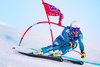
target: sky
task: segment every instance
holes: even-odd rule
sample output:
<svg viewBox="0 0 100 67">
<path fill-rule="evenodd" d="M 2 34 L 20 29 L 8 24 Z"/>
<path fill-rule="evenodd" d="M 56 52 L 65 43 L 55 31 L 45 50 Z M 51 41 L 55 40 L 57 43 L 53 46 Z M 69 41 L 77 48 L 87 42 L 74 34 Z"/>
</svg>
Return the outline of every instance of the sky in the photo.
<svg viewBox="0 0 100 67">
<path fill-rule="evenodd" d="M 43 0 L 46 2 L 55 6 L 60 9 L 62 13 L 64 16 L 64 17 L 62 21 L 62 25 L 67 26 L 69 26 L 72 21 L 76 20 L 80 22 L 82 33 L 83 31 L 84 39 L 83 38 L 85 45 L 90 44 L 94 45 L 94 47 L 96 43 L 97 44 L 99 45 L 100 38 L 99 34 L 100 34 L 99 28 L 100 29 L 100 0 Z M 23 29 L 25 30 L 31 25 L 40 21 L 46 21 L 47 19 L 44 8 L 42 4 L 42 1 L 40 0 L 0 0 L 0 22 L 1 22 L 10 26 Z M 50 25 L 47 25 L 43 24 L 39 25 L 39 27 L 34 28 L 39 31 L 48 32 L 49 27 L 48 26 Z M 55 37 L 57 33 L 58 35 L 59 34 L 61 33 L 61 31 L 60 29 L 60 33 L 59 33 L 58 32 L 59 32 L 59 28 L 55 26 L 53 27 L 52 25 L 53 32 L 57 32 L 54 34 Z M 56 22 L 57 24 L 58 20 L 58 17 L 50 17 L 50 21 Z M 43 30 L 44 29 L 46 30 Z"/>
</svg>

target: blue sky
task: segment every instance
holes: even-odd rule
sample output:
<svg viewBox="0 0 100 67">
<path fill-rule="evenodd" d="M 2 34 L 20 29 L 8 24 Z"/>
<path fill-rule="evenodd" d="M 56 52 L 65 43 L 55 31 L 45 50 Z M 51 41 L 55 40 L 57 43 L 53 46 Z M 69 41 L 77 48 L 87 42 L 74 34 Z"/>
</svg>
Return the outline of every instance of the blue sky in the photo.
<svg viewBox="0 0 100 67">
<path fill-rule="evenodd" d="M 61 10 L 61 11 L 64 15 L 64 19 L 62 21 L 62 25 L 66 26 L 70 25 L 71 22 L 75 20 L 79 21 L 81 25 L 81 29 L 83 33 L 84 37 L 84 40 L 87 45 L 87 43 L 91 44 L 95 44 L 93 45 L 98 44 L 99 46 L 100 30 L 99 32 L 100 26 L 99 27 L 100 23 L 100 0 L 44 0 L 44 1 L 49 3 L 55 6 Z M 0 0 L 0 22 L 3 22 L 9 25 L 17 28 L 21 28 L 26 30 L 28 27 L 34 23 L 41 21 L 47 20 L 44 8 L 42 4 L 41 0 Z M 58 17 L 50 17 L 51 21 L 57 22 L 58 21 Z M 42 26 L 45 28 L 48 26 Z M 57 29 L 56 29 L 56 30 L 60 31 Z M 40 27 L 41 29 L 41 26 Z"/>
</svg>

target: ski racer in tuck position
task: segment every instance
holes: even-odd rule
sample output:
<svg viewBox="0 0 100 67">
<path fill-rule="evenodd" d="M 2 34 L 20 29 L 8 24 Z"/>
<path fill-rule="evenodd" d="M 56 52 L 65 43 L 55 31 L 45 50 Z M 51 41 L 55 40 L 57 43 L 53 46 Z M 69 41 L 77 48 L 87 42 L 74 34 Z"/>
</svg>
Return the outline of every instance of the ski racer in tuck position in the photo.
<svg viewBox="0 0 100 67">
<path fill-rule="evenodd" d="M 53 44 L 46 47 L 44 47 L 38 50 L 39 51 L 34 51 L 33 54 L 40 55 L 41 55 L 50 51 L 53 51 L 53 56 L 60 57 L 68 52 L 69 52 L 76 48 L 78 44 L 77 45 L 77 41 L 78 39 L 79 46 L 81 53 L 81 58 L 85 58 L 84 45 L 82 41 L 83 37 L 82 33 L 80 29 L 80 25 L 77 21 L 73 21 L 70 25 L 70 26 L 65 27 L 61 34 L 62 35 L 60 35 L 54 40 Z"/>
</svg>

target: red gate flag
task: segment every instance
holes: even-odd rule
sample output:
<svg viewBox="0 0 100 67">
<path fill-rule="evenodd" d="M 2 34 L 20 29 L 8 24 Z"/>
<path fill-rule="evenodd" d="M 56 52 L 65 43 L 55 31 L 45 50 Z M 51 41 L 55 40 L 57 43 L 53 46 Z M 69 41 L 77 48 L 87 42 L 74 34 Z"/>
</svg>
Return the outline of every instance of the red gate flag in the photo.
<svg viewBox="0 0 100 67">
<path fill-rule="evenodd" d="M 63 15 L 59 9 L 54 6 L 47 3 L 43 2 L 44 7 L 47 15 L 50 16 L 59 16 L 59 25 L 61 25 L 61 20 L 63 19 Z"/>
</svg>

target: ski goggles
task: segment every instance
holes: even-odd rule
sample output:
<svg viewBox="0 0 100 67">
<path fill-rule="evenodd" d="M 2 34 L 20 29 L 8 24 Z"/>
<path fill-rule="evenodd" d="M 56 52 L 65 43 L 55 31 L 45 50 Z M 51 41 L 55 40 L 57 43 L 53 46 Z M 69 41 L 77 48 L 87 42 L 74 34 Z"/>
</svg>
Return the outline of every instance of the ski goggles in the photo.
<svg viewBox="0 0 100 67">
<path fill-rule="evenodd" d="M 72 28 L 72 29 L 75 33 L 76 31 L 79 32 L 80 30 L 80 28 Z"/>
</svg>

